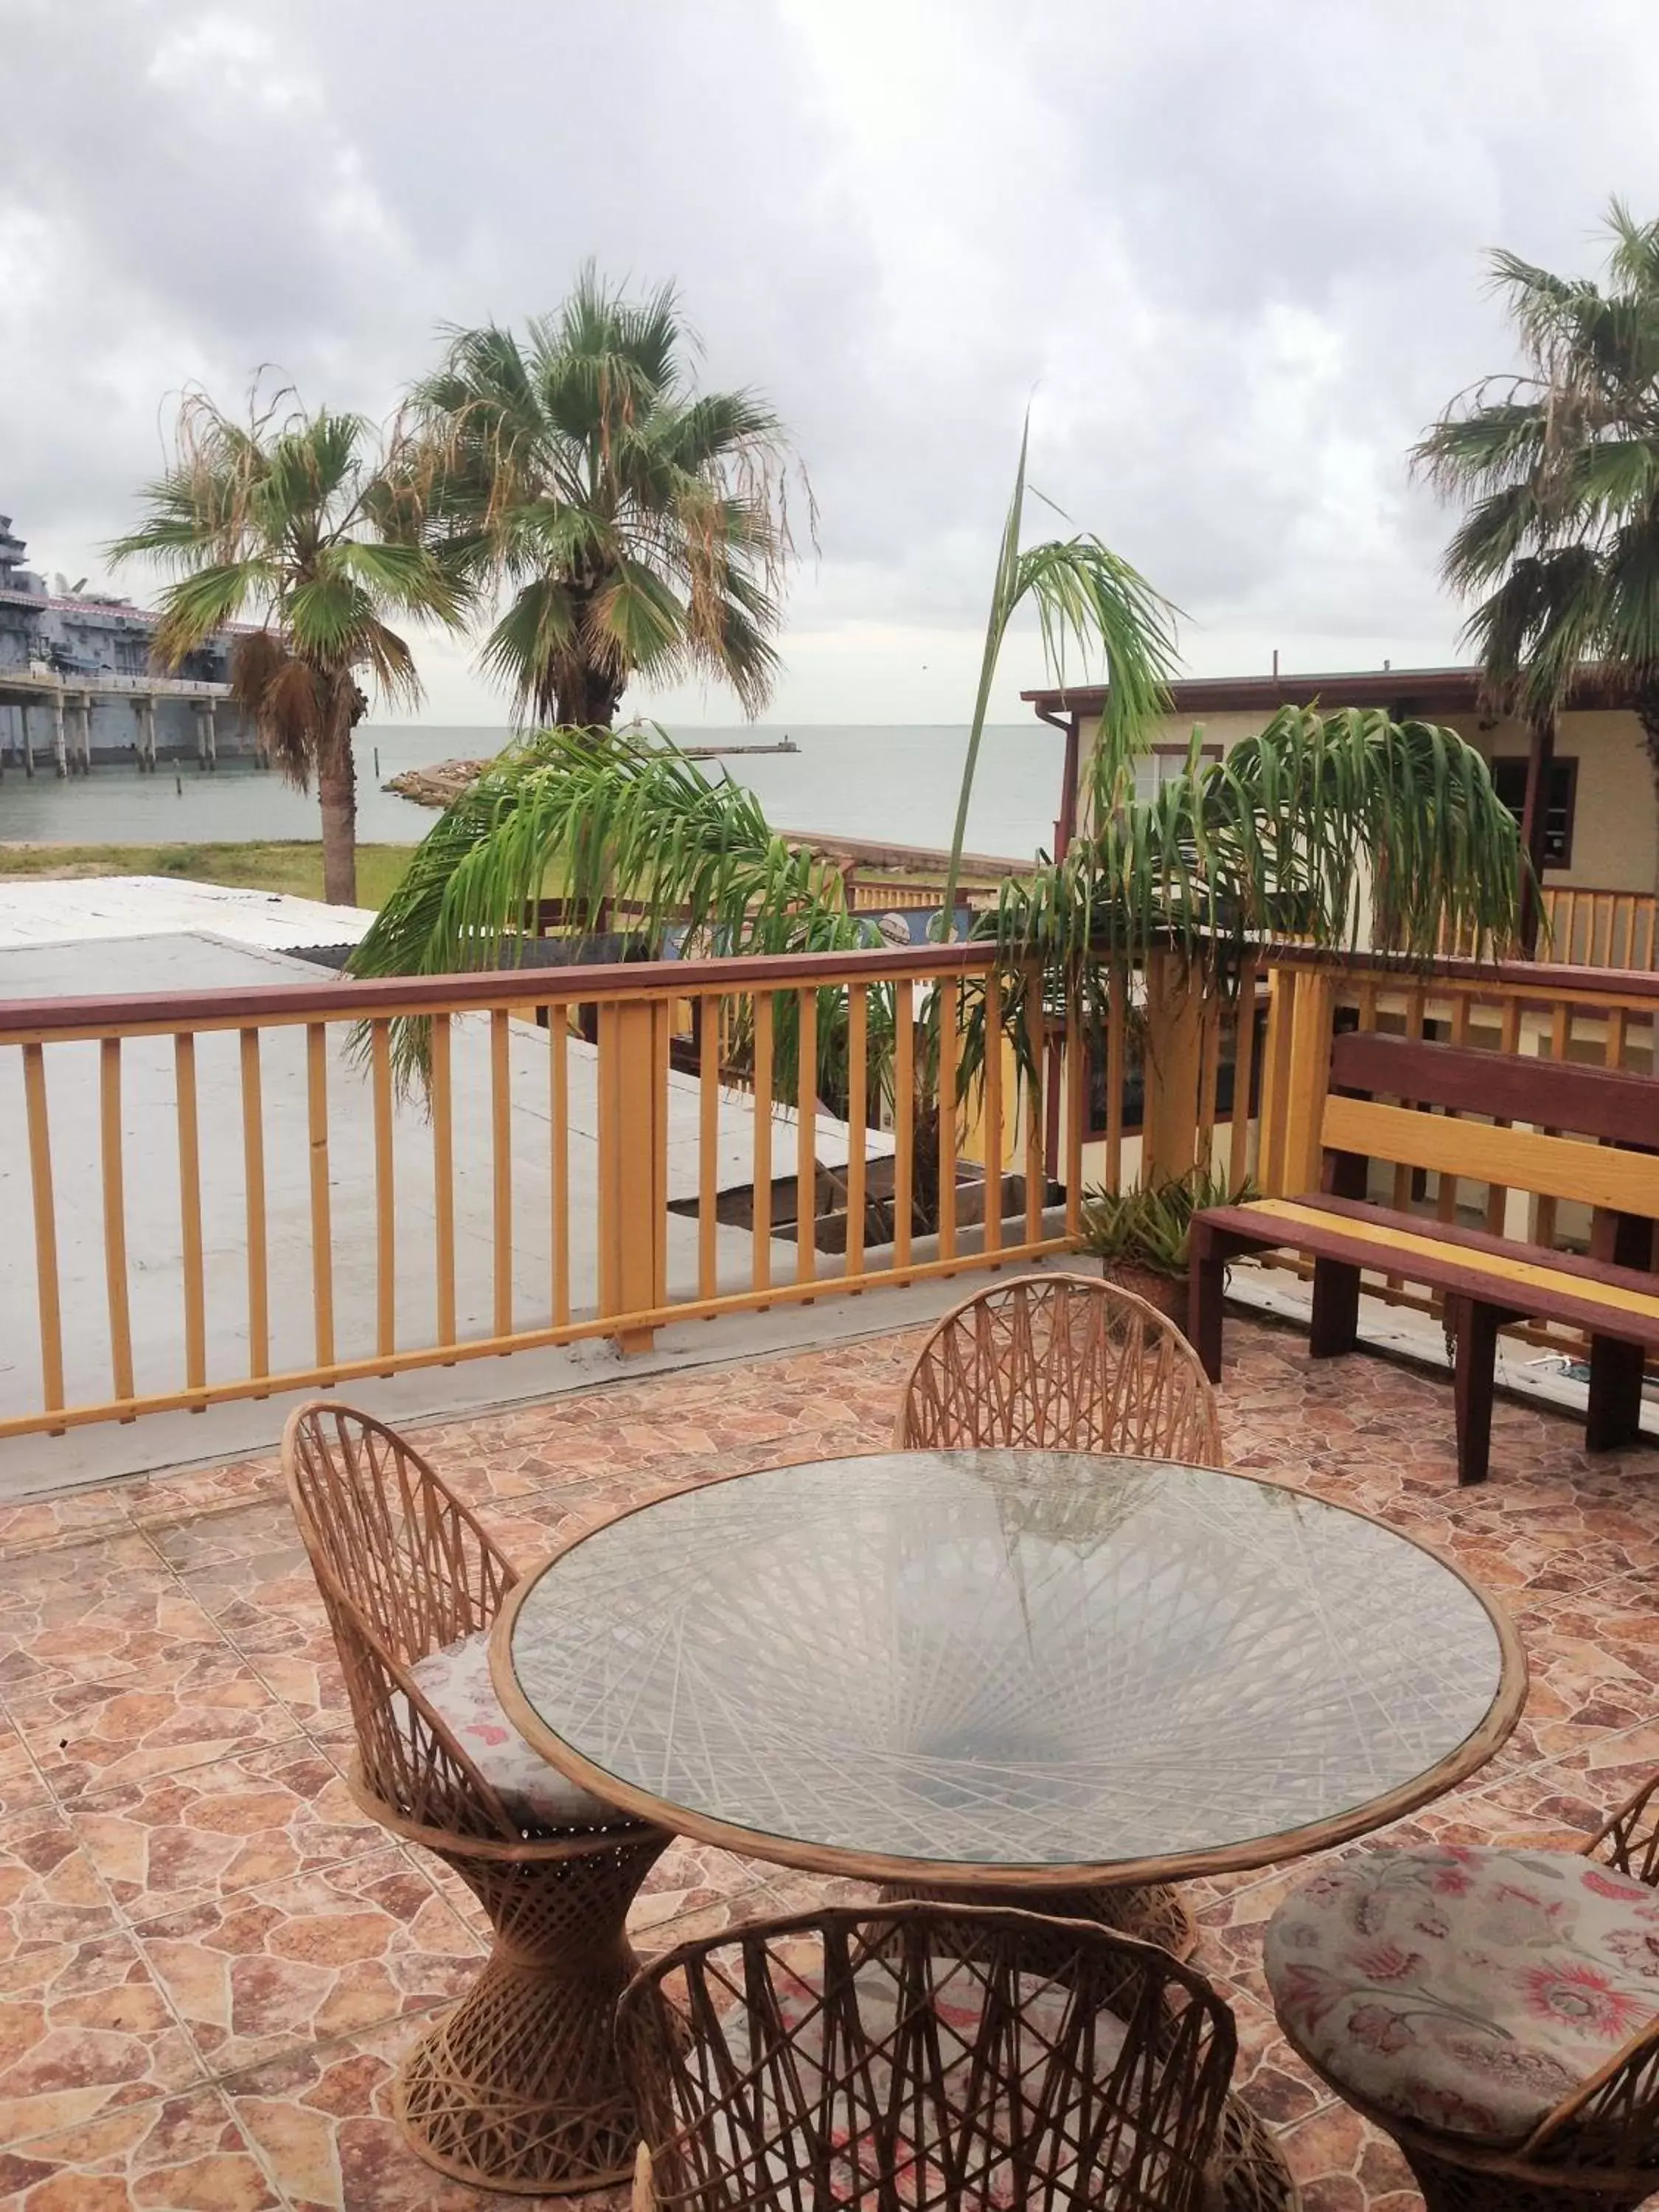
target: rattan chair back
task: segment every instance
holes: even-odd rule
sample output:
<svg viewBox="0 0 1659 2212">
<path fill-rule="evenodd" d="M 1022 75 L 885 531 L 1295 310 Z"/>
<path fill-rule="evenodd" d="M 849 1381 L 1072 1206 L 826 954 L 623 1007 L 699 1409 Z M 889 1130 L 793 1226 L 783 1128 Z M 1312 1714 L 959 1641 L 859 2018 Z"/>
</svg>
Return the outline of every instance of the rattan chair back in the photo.
<svg viewBox="0 0 1659 2212">
<path fill-rule="evenodd" d="M 906 1383 L 895 1440 L 901 1448 L 1000 1447 L 1096 1451 L 1218 1467 L 1224 1463 L 1215 1394 L 1194 1350 L 1175 1326 L 1146 1301 L 1097 1278 L 1056 1273 L 1021 1278 L 981 1291 L 944 1316 L 921 1347 Z"/>
<path fill-rule="evenodd" d="M 667 2212 L 741 2205 L 746 2212 L 865 2200 L 916 2208 L 1111 2207 L 1114 2212 L 1182 2212 L 1206 2203 L 1236 2048 L 1232 2016 L 1205 1981 L 1163 1952 L 1087 1923 L 1049 1921 L 1021 1911 L 917 1903 L 874 1910 L 843 1909 L 750 1925 L 678 1947 L 634 1978 L 617 2007 L 619 2051 L 635 2098 L 649 2161 L 649 2196 Z"/>
<path fill-rule="evenodd" d="M 354 1717 L 362 1778 L 371 1794 L 405 1821 L 462 1836 L 517 1839 L 525 1832 L 412 1679 L 410 1669 L 424 1656 L 489 1625 L 517 1576 L 476 1519 L 419 1454 L 389 1426 L 347 1406 L 318 1401 L 296 1408 L 285 1426 L 281 1455 L 289 1494 L 331 1623 Z"/>
</svg>

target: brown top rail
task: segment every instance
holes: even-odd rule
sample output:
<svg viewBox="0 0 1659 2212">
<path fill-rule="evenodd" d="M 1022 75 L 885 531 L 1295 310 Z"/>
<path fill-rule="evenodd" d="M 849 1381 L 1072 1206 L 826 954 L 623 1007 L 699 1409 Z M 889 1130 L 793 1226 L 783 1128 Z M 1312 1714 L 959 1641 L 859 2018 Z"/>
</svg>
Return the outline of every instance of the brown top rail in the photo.
<svg viewBox="0 0 1659 2212">
<path fill-rule="evenodd" d="M 273 1025 L 319 1019 L 357 1019 L 523 1005 L 796 988 L 983 974 L 993 963 L 994 948 L 986 943 L 704 960 L 624 963 L 582 967 L 533 967 L 427 976 L 224 988 L 191 992 L 0 1000 L 0 1042 L 138 1031 Z"/>
<path fill-rule="evenodd" d="M 1528 991 L 1544 1004 L 1576 994 L 1605 1000 L 1610 998 L 1659 1000 L 1659 975 L 1645 969 L 1624 969 L 1511 960 L 1485 962 L 1462 956 L 1425 957 L 1368 951 L 1335 951 L 1304 945 L 1266 941 L 1260 948 L 1261 958 L 1269 964 L 1346 970 L 1365 976 L 1385 975 L 1403 983 L 1435 981 Z"/>
</svg>

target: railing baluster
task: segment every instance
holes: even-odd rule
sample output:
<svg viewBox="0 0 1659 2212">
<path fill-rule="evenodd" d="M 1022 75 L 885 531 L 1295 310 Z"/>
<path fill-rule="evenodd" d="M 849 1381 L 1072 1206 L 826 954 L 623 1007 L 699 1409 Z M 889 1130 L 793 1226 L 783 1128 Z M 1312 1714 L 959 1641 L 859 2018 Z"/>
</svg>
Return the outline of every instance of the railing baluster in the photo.
<svg viewBox="0 0 1659 2212">
<path fill-rule="evenodd" d="M 1522 1025 L 1522 1007 L 1519 997 L 1512 993 L 1504 999 L 1500 1033 L 1500 1052 L 1511 1056 L 1519 1053 Z M 1508 1192 L 1504 1186 L 1492 1185 L 1488 1188 L 1486 1227 L 1490 1234 L 1503 1234 L 1505 1224 Z M 1495 1118 L 1495 1126 L 1504 1127 L 1511 1126 L 1507 1117 Z"/>
<path fill-rule="evenodd" d="M 265 1176 L 260 1036 L 258 1028 L 245 1028 L 240 1032 L 239 1048 L 243 1135 L 245 1223 L 247 1245 L 246 1261 L 247 1300 L 251 1376 L 264 1377 L 270 1372 L 269 1290 Z"/>
<path fill-rule="evenodd" d="M 864 1258 L 868 1115 L 868 994 L 866 985 L 856 982 L 849 987 L 848 1012 L 848 1155 L 847 1181 L 845 1278 L 854 1281 L 863 1275 Z"/>
<path fill-rule="evenodd" d="M 895 1028 L 893 1115 L 895 1141 L 894 1170 L 893 1254 L 896 1270 L 902 1270 L 910 1261 L 912 1246 L 915 1098 L 915 1026 L 913 984 L 908 977 L 895 984 Z"/>
<path fill-rule="evenodd" d="M 796 1281 L 802 1284 L 813 1280 L 816 1269 L 817 1014 L 817 997 L 815 987 L 797 993 L 798 1079 L 797 1084 L 796 1236 L 797 1246 Z"/>
<path fill-rule="evenodd" d="M 1106 1132 L 1105 1188 L 1115 1194 L 1121 1191 L 1124 1088 L 1127 1078 L 1127 1007 L 1131 984 L 1127 967 L 1114 966 L 1109 972 L 1105 1051 Z"/>
<path fill-rule="evenodd" d="M 1235 1034 L 1234 1078 L 1228 1169 L 1230 1184 L 1236 1192 L 1246 1180 L 1249 1168 L 1250 1095 L 1254 1080 L 1256 1033 L 1256 997 L 1258 963 L 1255 954 L 1246 957 L 1240 980 Z"/>
<path fill-rule="evenodd" d="M 194 1392 L 205 1385 L 205 1310 L 199 1147 L 199 1130 L 194 1036 L 180 1031 L 174 1038 L 178 1145 L 180 1194 L 182 1267 L 186 1387 Z"/>
<path fill-rule="evenodd" d="M 1025 1242 L 1034 1244 L 1040 1240 L 1045 1181 L 1043 1161 L 1044 1113 L 1043 1080 L 1046 1070 L 1046 1045 L 1042 973 L 1035 964 L 1028 971 L 1026 980 L 1027 1047 L 1033 1071 L 1028 1083 L 1024 1164 L 1025 1194 L 1024 1224 Z"/>
<path fill-rule="evenodd" d="M 959 992 L 956 980 L 941 978 L 933 988 L 938 1024 L 937 1085 L 937 1217 L 938 1253 L 941 1261 L 955 1257 L 957 1249 L 957 1197 L 958 1026 Z"/>
<path fill-rule="evenodd" d="M 767 1290 L 771 1285 L 772 1130 L 774 1039 L 774 999 L 769 990 L 757 991 L 753 1004 L 753 1125 L 752 1287 L 757 1291 Z"/>
<path fill-rule="evenodd" d="M 564 1327 L 570 1320 L 570 1273 L 568 1059 L 569 1007 L 556 1001 L 548 1006 L 550 1104 L 551 1306 L 553 1326 Z"/>
<path fill-rule="evenodd" d="M 1088 1044 L 1078 992 L 1074 987 L 1067 991 L 1064 1047 L 1065 1164 L 1065 1218 L 1066 1237 L 1076 1239 L 1082 1229 L 1083 1152 L 1089 1069 Z"/>
<path fill-rule="evenodd" d="M 1607 1011 L 1604 1059 L 1606 1066 L 1611 1070 L 1622 1071 L 1625 1059 L 1627 1026 L 1627 1009 L 1622 1005 L 1612 1005 Z"/>
<path fill-rule="evenodd" d="M 505 1007 L 496 1007 L 490 1013 L 490 1081 L 492 1197 L 493 1324 L 497 1337 L 510 1335 L 513 1328 L 513 1175 L 510 1073 L 510 1015 Z"/>
<path fill-rule="evenodd" d="M 1571 1006 L 1568 1000 L 1556 1000 L 1552 1006 L 1550 1037 L 1550 1056 L 1559 1062 L 1569 1058 L 1571 1038 Z M 1538 1196 L 1535 1200 L 1533 1240 L 1547 1248 L 1554 1245 L 1557 1223 L 1557 1200 L 1548 1194 Z"/>
<path fill-rule="evenodd" d="M 1455 1176 L 1442 1174 L 1437 1178 L 1436 1212 L 1437 1219 L 1449 1224 L 1455 1220 L 1457 1196 L 1457 1180 Z M 1455 1045 L 1465 1046 L 1468 1044 L 1471 1005 L 1468 993 L 1460 991 L 1454 1000 L 1451 1041 Z M 1462 1118 L 1453 1110 L 1452 1118 Z"/>
<path fill-rule="evenodd" d="M 984 979 L 984 1026 L 985 1045 L 981 1098 L 985 1173 L 983 1214 L 983 1249 L 988 1254 L 1000 1251 L 1002 1243 L 1003 1176 L 1006 1157 L 1003 1097 L 1003 1063 L 1002 1007 L 999 972 L 994 965 L 988 968 Z"/>
<path fill-rule="evenodd" d="M 374 1173 L 376 1220 L 376 1337 L 378 1351 L 390 1355 L 396 1349 L 396 1250 L 392 1084 L 389 1022 L 380 1018 L 371 1024 L 370 1039 L 374 1149 Z"/>
<path fill-rule="evenodd" d="M 38 1318 L 44 1407 L 48 1413 L 60 1411 L 64 1404 L 63 1340 L 54 1191 L 47 1095 L 42 1046 L 27 1042 L 22 1048 L 24 1091 L 30 1167 L 37 1277 Z"/>
<path fill-rule="evenodd" d="M 1196 1167 L 1206 1176 L 1212 1171 L 1221 1030 L 1220 1008 L 1212 1002 L 1203 1005 L 1200 1017 L 1202 1023 L 1198 1092 L 1198 1120 L 1194 1146 Z"/>
<path fill-rule="evenodd" d="M 433 1015 L 430 1042 L 430 1114 L 434 1154 L 434 1195 L 435 1304 L 438 1343 L 446 1347 L 456 1343 L 456 1264 L 451 1028 L 449 1013 L 446 1011 Z"/>
<path fill-rule="evenodd" d="M 307 1109 L 316 1360 L 320 1369 L 331 1369 L 335 1358 L 331 1236 L 331 1203 L 329 1182 L 329 1146 L 326 1025 L 320 1022 L 307 1024 Z"/>
<path fill-rule="evenodd" d="M 720 998 L 710 992 L 698 1000 L 699 1118 L 698 1297 L 711 1298 L 717 1294 L 717 1272 Z"/>
<path fill-rule="evenodd" d="M 106 1292 L 111 1340 L 112 1389 L 117 1401 L 131 1400 L 135 1392 L 129 1299 L 125 1227 L 120 1036 L 103 1037 L 100 1045 L 101 1173 Z"/>
</svg>

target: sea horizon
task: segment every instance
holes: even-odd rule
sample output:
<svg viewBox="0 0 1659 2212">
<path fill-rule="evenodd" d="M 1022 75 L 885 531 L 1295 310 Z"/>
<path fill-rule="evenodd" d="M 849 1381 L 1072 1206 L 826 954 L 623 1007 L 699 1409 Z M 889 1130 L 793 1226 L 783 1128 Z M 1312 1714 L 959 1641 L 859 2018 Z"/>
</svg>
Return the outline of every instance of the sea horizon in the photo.
<svg viewBox="0 0 1659 2212">
<path fill-rule="evenodd" d="M 791 723 L 664 725 L 672 737 L 690 744 L 769 744 L 790 736 L 799 750 L 744 755 L 704 763 L 754 792 L 775 829 L 934 848 L 949 846 L 968 736 L 966 724 Z M 320 834 L 316 801 L 246 763 L 226 762 L 210 774 L 189 763 L 141 775 L 133 765 L 99 763 L 88 777 L 63 780 L 39 771 L 32 781 L 9 767 L 0 783 L 0 842 L 88 845 L 314 841 Z M 1064 736 L 1036 721 L 987 726 L 965 842 L 974 851 L 1021 860 L 1051 848 L 1060 804 Z M 437 820 L 436 812 L 380 788 L 392 776 L 447 759 L 488 757 L 511 740 L 507 726 L 367 721 L 356 733 L 360 842 L 416 845 Z"/>
</svg>

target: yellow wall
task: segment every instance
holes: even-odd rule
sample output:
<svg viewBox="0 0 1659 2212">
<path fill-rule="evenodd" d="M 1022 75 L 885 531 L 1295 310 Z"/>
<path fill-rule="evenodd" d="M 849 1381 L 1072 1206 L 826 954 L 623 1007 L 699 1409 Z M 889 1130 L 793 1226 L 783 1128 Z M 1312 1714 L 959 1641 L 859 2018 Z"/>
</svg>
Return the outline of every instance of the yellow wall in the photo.
<svg viewBox="0 0 1659 2212">
<path fill-rule="evenodd" d="M 1546 882 L 1551 885 L 1647 891 L 1659 890 L 1659 798 L 1635 715 L 1621 709 L 1565 714 L 1557 728 L 1556 751 L 1579 760 L 1571 866 L 1547 870 Z M 1261 727 L 1267 717 L 1260 712 L 1232 712 L 1199 717 L 1180 715 L 1165 718 L 1154 739 L 1159 744 L 1185 744 L 1200 721 L 1204 741 L 1227 748 Z M 1507 720 L 1486 727 L 1480 717 L 1458 715 L 1446 718 L 1446 722 L 1491 758 L 1528 753 L 1529 738 L 1524 726 Z M 1082 723 L 1081 760 L 1085 765 L 1098 728 L 1097 720 Z M 1079 795 L 1079 821 L 1086 823 L 1086 764 Z"/>
</svg>

